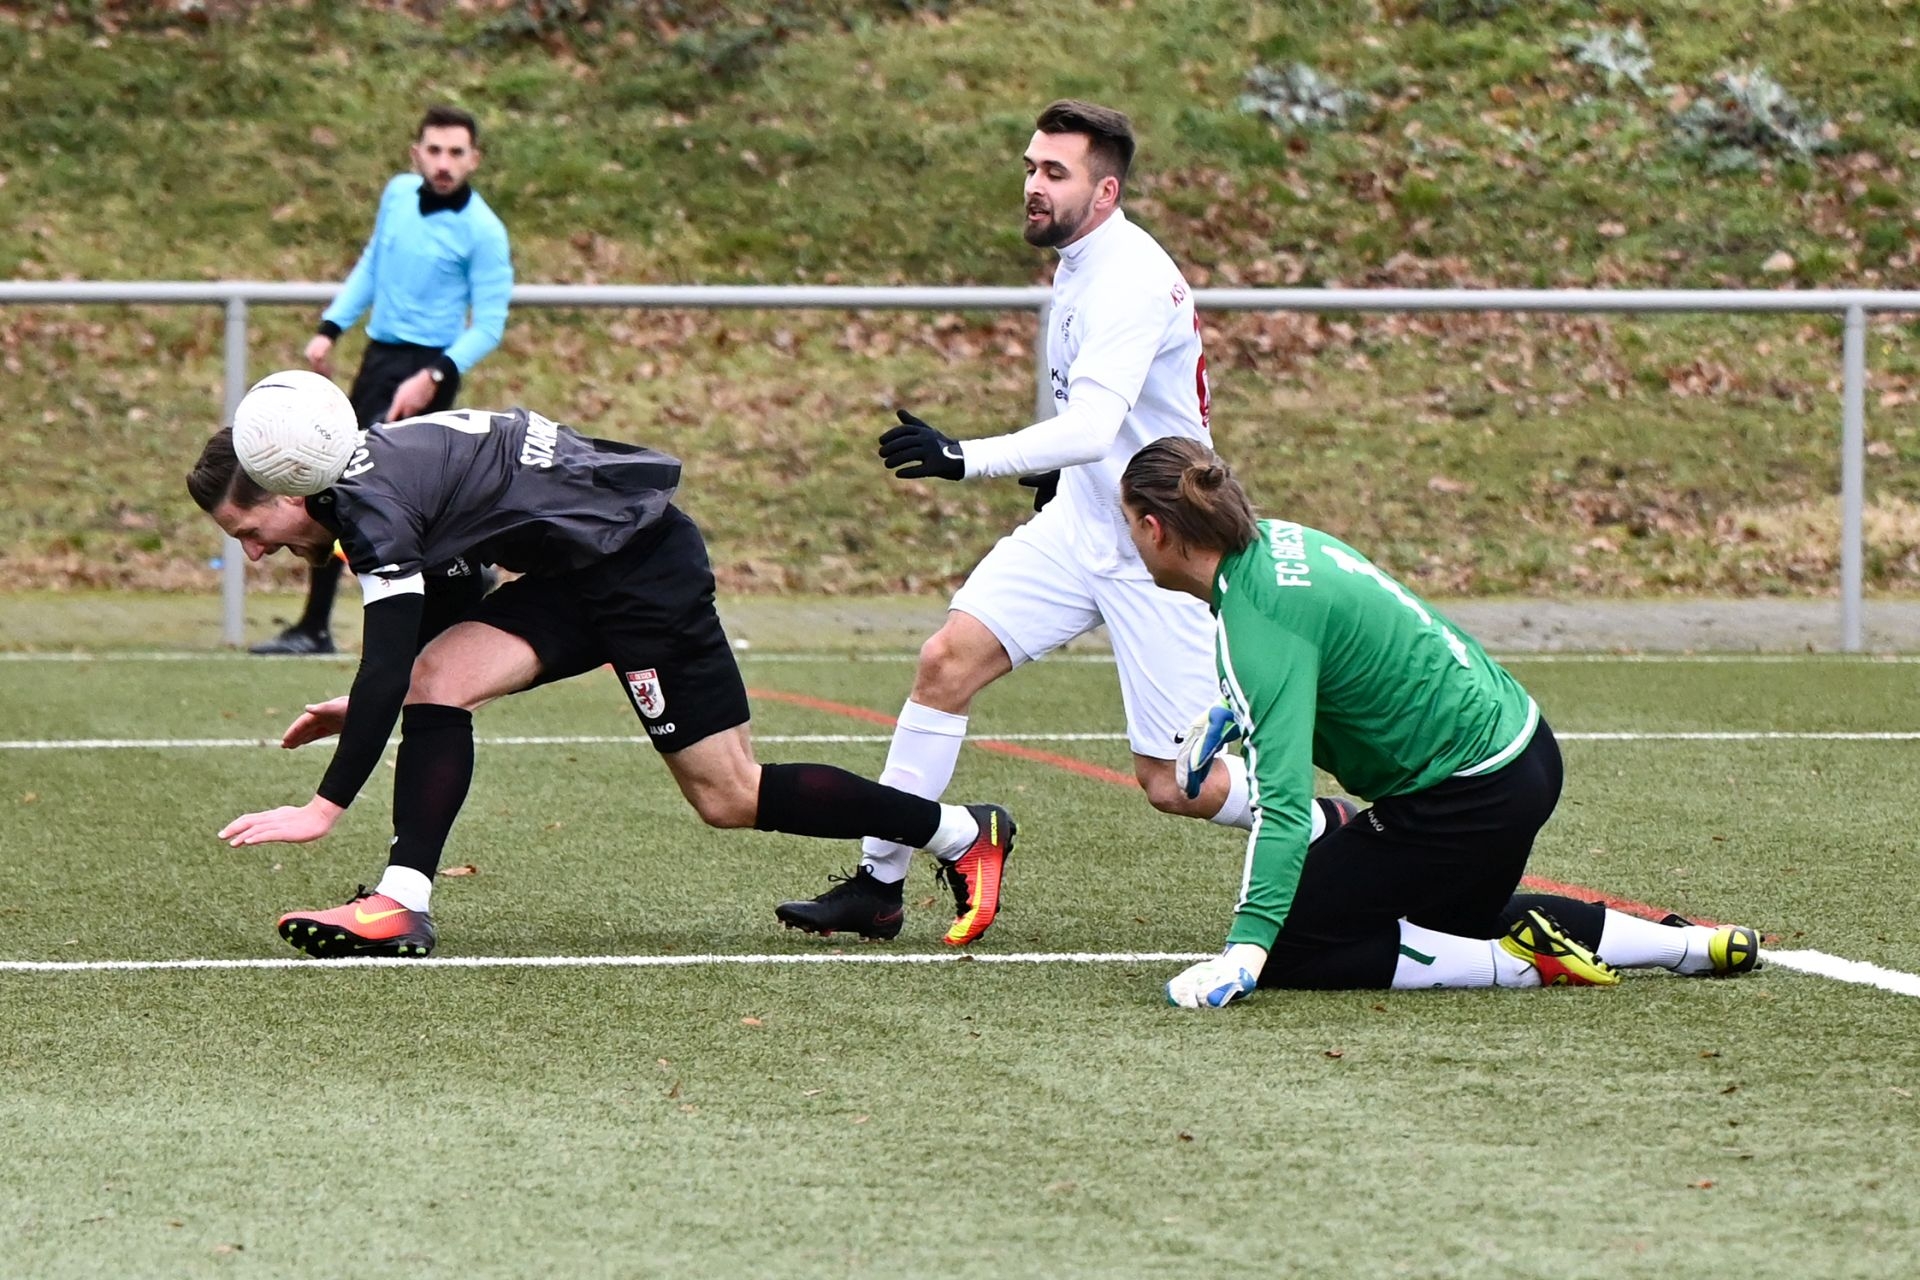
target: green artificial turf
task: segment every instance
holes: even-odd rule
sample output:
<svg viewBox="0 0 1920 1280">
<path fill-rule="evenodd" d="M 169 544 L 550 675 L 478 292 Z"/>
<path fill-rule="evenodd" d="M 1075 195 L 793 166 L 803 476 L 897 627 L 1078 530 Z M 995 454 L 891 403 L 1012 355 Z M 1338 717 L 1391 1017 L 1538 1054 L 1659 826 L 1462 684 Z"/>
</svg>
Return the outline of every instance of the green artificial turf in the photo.
<svg viewBox="0 0 1920 1280">
<path fill-rule="evenodd" d="M 1636 973 L 1615 990 L 1265 994 L 1217 1015 L 1167 1009 L 1158 990 L 1179 961 L 887 964 L 859 959 L 937 953 L 948 900 L 920 868 L 909 883 L 909 925 L 897 944 L 838 946 L 778 930 L 769 908 L 852 863 L 850 846 L 701 828 L 644 744 L 502 745 L 503 736 L 637 734 L 604 673 L 511 700 L 481 714 L 477 786 L 446 857 L 478 874 L 438 882 L 441 957 L 816 957 L 826 962 L 628 967 L 2 972 L 0 1241 L 23 1276 L 276 1274 L 331 1269 L 442 1275 L 903 1275 L 965 1268 L 1035 1276 L 1200 1273 L 1648 1276 L 1714 1271 L 1763 1277 L 1888 1274 L 1920 1246 L 1914 1184 L 1920 1002 L 1775 966 L 1724 984 Z M 1920 719 L 1908 667 L 1876 662 L 1544 663 L 1512 664 L 1567 740 L 1568 789 L 1532 870 L 1619 898 L 1757 925 L 1770 943 L 1917 971 L 1907 880 L 1912 741 L 1585 741 L 1591 732 L 1907 730 Z M 387 771 L 325 843 L 229 851 L 212 832 L 238 811 L 304 798 L 325 755 L 261 747 L 9 748 L 0 752 L 0 960 L 291 958 L 271 928 L 278 911 L 337 902 L 381 864 Z M 1202 952 L 1219 944 L 1239 874 L 1236 834 L 1151 813 L 1134 791 L 1037 762 L 969 749 L 952 794 L 1009 802 L 1022 824 L 1004 912 L 978 954 Z M 344 689 L 351 663 L 193 659 L 0 662 L 7 740 L 268 738 L 304 699 Z M 879 769 L 885 729 L 773 693 L 891 713 L 912 673 L 904 661 L 749 656 L 762 756 Z M 1113 671 L 1100 661 L 1059 661 L 1016 673 L 976 705 L 976 736 L 1119 732 Z M 1125 771 L 1123 742 L 1023 740 L 1023 746 Z"/>
</svg>

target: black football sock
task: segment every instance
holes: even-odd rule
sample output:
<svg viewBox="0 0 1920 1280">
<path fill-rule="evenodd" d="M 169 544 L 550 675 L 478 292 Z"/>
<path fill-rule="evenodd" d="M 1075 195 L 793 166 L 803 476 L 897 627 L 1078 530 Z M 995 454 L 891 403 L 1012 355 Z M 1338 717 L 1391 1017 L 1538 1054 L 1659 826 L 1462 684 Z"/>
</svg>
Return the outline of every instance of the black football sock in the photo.
<svg viewBox="0 0 1920 1280">
<path fill-rule="evenodd" d="M 310 568 L 308 597 L 302 615 L 296 625 L 296 629 L 313 634 L 329 632 L 330 618 L 342 569 L 342 563 L 337 556 L 329 556 L 324 564 Z"/>
<path fill-rule="evenodd" d="M 763 765 L 754 827 L 761 830 L 830 838 L 878 837 L 917 849 L 932 841 L 941 823 L 940 804 L 870 780 L 833 766 L 806 763 Z"/>
<path fill-rule="evenodd" d="M 474 765 L 472 714 L 463 708 L 432 704 L 410 704 L 404 708 L 401 721 L 402 737 L 397 755 L 394 788 L 394 842 L 389 853 L 389 864 L 411 868 L 430 878 L 434 875 L 451 827 L 469 791 Z"/>
</svg>

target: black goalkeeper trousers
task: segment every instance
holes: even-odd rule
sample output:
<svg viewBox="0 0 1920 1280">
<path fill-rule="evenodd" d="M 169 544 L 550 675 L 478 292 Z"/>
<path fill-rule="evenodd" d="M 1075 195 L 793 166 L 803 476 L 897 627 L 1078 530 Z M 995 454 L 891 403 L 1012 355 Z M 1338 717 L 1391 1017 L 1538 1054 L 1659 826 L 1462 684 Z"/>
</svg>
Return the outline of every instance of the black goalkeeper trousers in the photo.
<svg viewBox="0 0 1920 1280">
<path fill-rule="evenodd" d="M 1493 938 L 1503 933 L 1519 910 L 1512 903 L 1537 834 L 1555 809 L 1563 783 L 1563 765 L 1555 738 L 1543 718 L 1528 746 L 1506 766 L 1482 776 L 1450 778 L 1420 792 L 1382 798 L 1309 848 L 1291 909 L 1261 976 L 1261 986 L 1303 989 L 1377 989 L 1389 987 L 1397 964 L 1400 919 L 1441 932 L 1474 938 Z"/>
</svg>

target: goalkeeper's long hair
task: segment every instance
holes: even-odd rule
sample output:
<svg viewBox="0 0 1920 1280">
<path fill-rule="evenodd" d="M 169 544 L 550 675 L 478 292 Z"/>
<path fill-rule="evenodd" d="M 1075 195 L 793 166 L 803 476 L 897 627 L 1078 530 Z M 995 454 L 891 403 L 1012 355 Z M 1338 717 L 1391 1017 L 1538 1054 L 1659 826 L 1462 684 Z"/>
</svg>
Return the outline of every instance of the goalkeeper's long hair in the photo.
<svg viewBox="0 0 1920 1280">
<path fill-rule="evenodd" d="M 230 426 L 221 429 L 208 439 L 198 459 L 186 477 L 188 491 L 200 509 L 209 514 L 223 501 L 230 499 L 235 507 L 244 510 L 259 506 L 273 495 L 250 478 L 241 466 L 233 442 L 233 432 Z"/>
<path fill-rule="evenodd" d="M 1170 437 L 1151 442 L 1136 453 L 1125 468 L 1120 484 L 1123 503 L 1139 513 L 1152 515 L 1185 546 L 1228 554 L 1241 550 L 1257 538 L 1256 517 L 1247 496 L 1229 466 L 1209 447 L 1193 439 Z"/>
</svg>

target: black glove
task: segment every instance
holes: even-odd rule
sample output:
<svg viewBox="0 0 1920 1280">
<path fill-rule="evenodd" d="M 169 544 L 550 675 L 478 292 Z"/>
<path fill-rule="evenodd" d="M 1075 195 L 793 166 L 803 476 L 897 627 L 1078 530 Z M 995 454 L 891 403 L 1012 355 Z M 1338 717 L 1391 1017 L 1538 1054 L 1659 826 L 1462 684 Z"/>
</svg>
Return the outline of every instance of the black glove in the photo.
<svg viewBox="0 0 1920 1280">
<path fill-rule="evenodd" d="M 965 477 L 965 465 L 959 443 L 905 410 L 896 412 L 901 424 L 886 431 L 879 439 L 878 453 L 888 468 L 902 479 L 934 478 L 957 481 Z"/>
<path fill-rule="evenodd" d="M 1057 494 L 1061 473 L 1059 469 L 1046 472 L 1024 476 L 1019 481 L 1020 486 L 1034 489 L 1033 510 L 1039 513 Z"/>
</svg>

